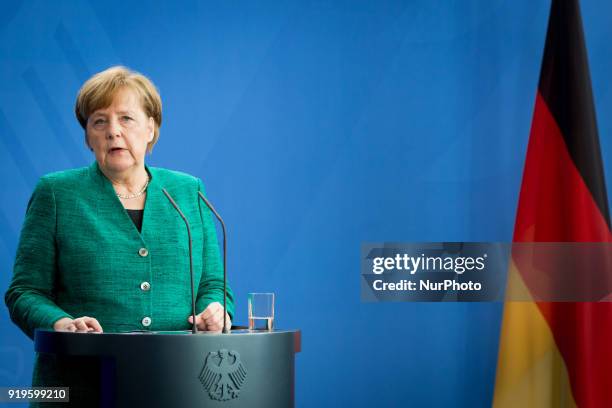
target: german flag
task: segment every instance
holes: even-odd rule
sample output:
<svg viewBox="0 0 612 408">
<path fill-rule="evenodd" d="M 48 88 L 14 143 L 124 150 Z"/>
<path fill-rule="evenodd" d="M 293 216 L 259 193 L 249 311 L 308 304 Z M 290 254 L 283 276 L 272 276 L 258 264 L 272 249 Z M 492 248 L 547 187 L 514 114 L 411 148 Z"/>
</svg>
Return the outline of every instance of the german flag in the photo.
<svg viewBox="0 0 612 408">
<path fill-rule="evenodd" d="M 519 200 L 513 240 L 517 242 L 612 242 L 610 218 L 586 50 L 578 0 L 552 0 L 546 41 Z M 493 407 L 612 407 L 612 302 L 535 302 L 507 302 L 504 309 Z M 516 261 L 511 261 L 508 284 L 520 286 L 529 294 L 529 288 Z"/>
</svg>

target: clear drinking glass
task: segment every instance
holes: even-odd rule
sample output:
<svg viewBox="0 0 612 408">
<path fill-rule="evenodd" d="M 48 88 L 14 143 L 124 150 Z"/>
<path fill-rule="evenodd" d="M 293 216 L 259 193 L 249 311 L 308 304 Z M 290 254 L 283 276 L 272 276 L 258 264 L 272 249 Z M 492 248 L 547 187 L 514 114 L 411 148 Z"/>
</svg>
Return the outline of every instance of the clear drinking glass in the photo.
<svg viewBox="0 0 612 408">
<path fill-rule="evenodd" d="M 248 312 L 249 330 L 273 330 L 274 314 L 274 293 L 248 293 Z"/>
</svg>

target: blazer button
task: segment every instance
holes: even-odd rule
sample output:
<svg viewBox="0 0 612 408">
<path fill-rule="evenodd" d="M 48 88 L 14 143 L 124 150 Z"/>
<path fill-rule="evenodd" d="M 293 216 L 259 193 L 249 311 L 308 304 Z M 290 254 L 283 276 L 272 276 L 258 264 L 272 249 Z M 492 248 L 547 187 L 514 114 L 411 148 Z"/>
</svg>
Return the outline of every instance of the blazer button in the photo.
<svg viewBox="0 0 612 408">
<path fill-rule="evenodd" d="M 149 317 L 144 317 L 142 320 L 142 325 L 145 327 L 147 327 L 151 325 L 151 318 Z"/>
<path fill-rule="evenodd" d="M 150 284 L 149 282 L 142 282 L 140 286 L 141 290 L 146 291 L 148 291 L 149 290 L 151 285 Z"/>
<path fill-rule="evenodd" d="M 148 250 L 145 248 L 140 248 L 138 252 L 141 257 L 146 257 L 148 254 Z"/>
</svg>

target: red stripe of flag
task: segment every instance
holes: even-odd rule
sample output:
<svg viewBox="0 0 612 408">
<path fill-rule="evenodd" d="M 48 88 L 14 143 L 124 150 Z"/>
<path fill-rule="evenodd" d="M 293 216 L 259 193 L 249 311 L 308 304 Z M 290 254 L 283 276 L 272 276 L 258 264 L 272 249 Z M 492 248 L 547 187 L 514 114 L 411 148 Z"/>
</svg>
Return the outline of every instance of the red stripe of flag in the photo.
<svg viewBox="0 0 612 408">
<path fill-rule="evenodd" d="M 612 242 L 609 211 L 584 39 L 578 0 L 552 0 L 546 44 L 522 184 L 515 227 L 514 242 Z M 579 407 L 612 407 L 612 303 L 537 303 L 548 324 L 567 367 L 574 399 Z M 590 273 L 586 270 L 579 273 Z"/>
</svg>

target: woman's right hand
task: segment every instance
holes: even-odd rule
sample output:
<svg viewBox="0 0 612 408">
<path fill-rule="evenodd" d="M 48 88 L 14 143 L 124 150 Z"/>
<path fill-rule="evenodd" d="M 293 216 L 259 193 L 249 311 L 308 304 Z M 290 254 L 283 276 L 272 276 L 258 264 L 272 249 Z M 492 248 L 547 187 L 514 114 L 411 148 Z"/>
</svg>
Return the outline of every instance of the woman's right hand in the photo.
<svg viewBox="0 0 612 408">
<path fill-rule="evenodd" d="M 71 319 L 66 317 L 60 319 L 54 323 L 53 328 L 56 331 L 81 332 L 93 332 L 102 333 L 103 330 L 99 322 L 93 317 L 84 316 L 75 319 Z"/>
</svg>

